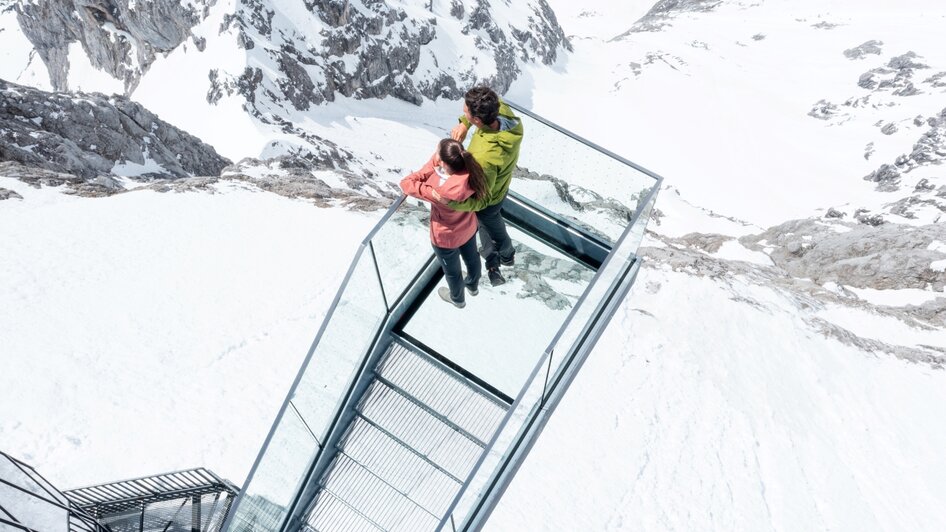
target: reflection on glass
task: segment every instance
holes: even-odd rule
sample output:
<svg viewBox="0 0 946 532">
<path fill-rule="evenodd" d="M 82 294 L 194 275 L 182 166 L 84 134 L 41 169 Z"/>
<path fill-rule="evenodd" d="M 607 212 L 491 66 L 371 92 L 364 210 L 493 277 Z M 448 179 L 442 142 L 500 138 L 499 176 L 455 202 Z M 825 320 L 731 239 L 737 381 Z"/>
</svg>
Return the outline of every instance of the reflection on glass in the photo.
<svg viewBox="0 0 946 532">
<path fill-rule="evenodd" d="M 302 478 L 317 449 L 317 444 L 298 416 L 290 407 L 282 416 L 263 457 L 249 486 L 245 488 L 242 502 L 238 508 L 230 529 L 235 530 L 268 531 L 275 530 L 286 516 L 288 506 L 294 494 L 300 486 Z"/>
<path fill-rule="evenodd" d="M 392 216 L 371 239 L 373 249 L 386 298 L 387 303 L 391 308 L 433 254 L 429 233 L 430 206 L 426 204 L 418 205 L 419 200 L 407 198 Z"/>
<path fill-rule="evenodd" d="M 36 531 L 67 532 L 69 519 L 67 511 L 42 499 L 56 500 L 29 476 L 24 473 L 18 466 L 4 456 L 0 456 L 0 478 L 27 491 L 22 491 L 0 482 L 0 505 L 22 525 Z M 7 515 L 0 511 L 0 518 L 7 519 Z"/>
<path fill-rule="evenodd" d="M 492 287 L 484 277 L 477 297 L 466 297 L 466 307 L 458 312 L 436 296 L 428 297 L 404 329 L 409 335 L 508 396 L 515 397 L 523 386 L 536 361 L 594 275 L 593 270 L 510 225 L 508 229 L 517 251 L 515 266 L 503 268 L 508 282 L 498 287 Z"/>
<path fill-rule="evenodd" d="M 369 348 L 386 313 L 379 282 L 370 255 L 364 251 L 353 271 L 350 279 L 328 324 L 292 397 L 292 402 L 307 425 L 320 441 L 324 440 L 339 404 L 352 382 L 357 377 L 356 373 Z"/>
<path fill-rule="evenodd" d="M 231 530 L 270 530 L 274 529 L 285 518 L 292 496 L 301 486 L 301 482 L 329 428 L 338 406 L 357 375 L 357 371 L 386 313 L 379 281 L 371 256 L 363 249 L 359 255 L 332 315 L 327 318 L 327 325 L 311 357 L 303 370 L 303 374 L 287 408 L 280 420 L 238 508 Z"/>
<path fill-rule="evenodd" d="M 640 200 L 654 184 L 654 179 L 640 171 L 554 129 L 528 116 L 521 116 L 525 133 L 517 168 L 511 187 L 514 191 L 545 208 L 570 220 L 607 241 L 614 242 L 624 231 Z"/>
</svg>

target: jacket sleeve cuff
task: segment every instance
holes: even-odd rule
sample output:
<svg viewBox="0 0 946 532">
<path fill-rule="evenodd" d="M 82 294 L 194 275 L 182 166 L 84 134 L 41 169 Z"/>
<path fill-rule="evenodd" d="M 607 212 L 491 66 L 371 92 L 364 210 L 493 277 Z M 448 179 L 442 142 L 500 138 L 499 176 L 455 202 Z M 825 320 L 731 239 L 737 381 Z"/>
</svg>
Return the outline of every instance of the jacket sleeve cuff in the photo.
<svg viewBox="0 0 946 532">
<path fill-rule="evenodd" d="M 459 122 L 463 124 L 468 128 L 470 128 L 472 124 L 470 122 L 466 117 L 465 115 L 461 115 L 458 120 Z"/>
</svg>

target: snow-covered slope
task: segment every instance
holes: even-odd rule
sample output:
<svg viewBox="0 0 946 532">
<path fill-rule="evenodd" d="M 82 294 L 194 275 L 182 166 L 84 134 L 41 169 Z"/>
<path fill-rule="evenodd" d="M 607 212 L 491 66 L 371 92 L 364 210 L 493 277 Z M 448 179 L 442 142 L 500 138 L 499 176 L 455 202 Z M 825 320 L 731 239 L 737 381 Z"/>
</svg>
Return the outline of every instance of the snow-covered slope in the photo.
<svg viewBox="0 0 946 532">
<path fill-rule="evenodd" d="M 527 64 L 549 65 L 570 47 L 546 1 L 492 2 L 485 0 L 457 0 L 432 2 L 315 0 L 304 2 L 281 2 L 266 0 L 196 0 L 185 2 L 120 0 L 101 5 L 61 0 L 35 2 L 31 0 L 15 3 L 19 25 L 12 25 L 12 11 L 4 14 L 2 33 L 26 35 L 48 68 L 50 84 L 58 90 L 124 92 L 164 118 L 200 136 L 230 158 L 261 155 L 266 140 L 285 138 L 285 146 L 266 148 L 266 155 L 303 151 L 321 155 L 334 148 L 330 140 L 319 138 L 300 126 L 301 115 L 318 115 L 320 105 L 340 97 L 379 98 L 390 96 L 417 104 L 426 99 L 457 98 L 476 82 L 487 82 L 503 92 Z M 25 67 L 30 55 L 18 37 L 12 69 Z"/>
<path fill-rule="evenodd" d="M 946 69 L 941 37 L 946 8 L 932 0 L 843 2 L 839 1 L 601 1 L 591 4 L 553 0 L 551 5 L 575 50 L 547 66 L 525 66 L 509 97 L 668 178 L 642 251 L 647 261 L 636 285 L 493 515 L 488 530 L 943 530 L 946 526 L 946 432 L 943 427 L 946 392 L 946 251 L 942 116 L 946 95 L 937 75 Z M 0 205 L 0 301 L 0 329 L 11 371 L 0 374 L 0 442 L 68 487 L 203 464 L 241 483 L 355 247 L 377 214 L 322 209 L 262 192 L 253 179 L 232 179 L 167 195 L 141 189 L 99 199 L 74 198 L 2 178 Z M 273 89 L 282 73 L 266 79 L 274 98 L 259 109 L 289 121 L 287 132 L 274 133 L 242 110 L 244 95 L 223 91 L 217 105 L 205 105 L 206 85 L 182 83 L 176 105 L 167 97 L 168 79 L 195 79 L 212 68 L 239 73 L 253 49 L 233 55 L 236 40 L 210 38 L 230 10 L 219 2 L 192 33 L 208 36 L 204 53 L 181 47 L 153 63 L 134 96 L 158 105 L 161 117 L 209 141 L 233 158 L 324 147 L 354 171 L 369 170 L 379 183 L 418 167 L 460 111 L 457 101 L 410 103 L 336 96 L 335 101 L 302 112 Z M 119 453 L 144 442 L 159 442 L 164 452 Z M 237 171 L 264 177 L 272 168 L 253 163 Z M 197 388 L 211 407 L 197 409 L 189 399 Z M 25 407 L 6 399 L 29 397 Z"/>
</svg>

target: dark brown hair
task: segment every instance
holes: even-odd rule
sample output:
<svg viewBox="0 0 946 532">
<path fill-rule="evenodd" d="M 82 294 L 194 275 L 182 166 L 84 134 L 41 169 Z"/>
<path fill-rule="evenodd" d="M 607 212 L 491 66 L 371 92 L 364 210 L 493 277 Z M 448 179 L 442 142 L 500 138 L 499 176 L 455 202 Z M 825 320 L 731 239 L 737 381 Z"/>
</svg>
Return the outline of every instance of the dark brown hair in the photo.
<svg viewBox="0 0 946 532">
<path fill-rule="evenodd" d="M 464 98 L 465 102 L 470 113 L 473 117 L 481 119 L 486 126 L 489 126 L 497 120 L 499 111 L 499 97 L 493 90 L 485 86 L 476 86 L 467 91 Z"/>
<path fill-rule="evenodd" d="M 485 197 L 487 193 L 487 185 L 485 175 L 482 168 L 472 155 L 464 149 L 461 143 L 450 138 L 446 138 L 440 141 L 438 148 L 438 153 L 442 162 L 448 166 L 455 172 L 461 172 L 465 171 L 469 174 L 468 183 L 474 192 L 473 196 L 478 199 Z"/>
</svg>

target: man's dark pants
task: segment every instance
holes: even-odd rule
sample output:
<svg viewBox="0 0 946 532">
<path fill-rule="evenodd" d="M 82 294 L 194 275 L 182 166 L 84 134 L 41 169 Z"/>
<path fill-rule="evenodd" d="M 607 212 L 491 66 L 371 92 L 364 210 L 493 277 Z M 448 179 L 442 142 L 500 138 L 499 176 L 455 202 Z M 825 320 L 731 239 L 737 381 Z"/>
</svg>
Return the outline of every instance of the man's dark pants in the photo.
<svg viewBox="0 0 946 532">
<path fill-rule="evenodd" d="M 512 242 L 509 236 L 502 215 L 502 207 L 505 201 L 505 197 L 501 202 L 476 212 L 479 228 L 478 230 L 482 247 L 481 254 L 485 260 L 487 270 L 500 267 L 500 259 L 508 262 L 513 259 L 515 252 Z"/>
<path fill-rule="evenodd" d="M 443 248 L 432 246 L 436 255 L 440 261 L 451 293 L 452 301 L 459 303 L 465 301 L 464 286 L 469 287 L 472 291 L 477 289 L 481 274 L 481 266 L 476 248 L 476 235 L 474 234 L 468 241 L 458 248 Z M 463 280 L 460 260 L 461 256 L 467 268 L 468 276 Z"/>
</svg>

